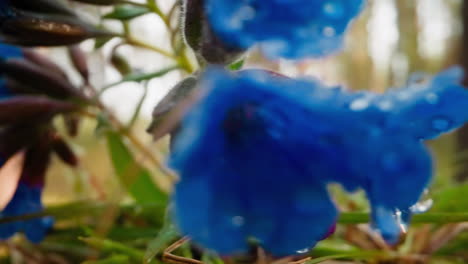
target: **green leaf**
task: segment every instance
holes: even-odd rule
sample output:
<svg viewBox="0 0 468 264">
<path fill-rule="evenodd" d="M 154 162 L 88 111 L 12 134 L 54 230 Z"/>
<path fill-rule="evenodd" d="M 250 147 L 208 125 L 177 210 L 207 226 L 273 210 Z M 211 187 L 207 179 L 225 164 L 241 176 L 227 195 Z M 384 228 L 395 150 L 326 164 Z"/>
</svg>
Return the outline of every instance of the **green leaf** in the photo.
<svg viewBox="0 0 468 264">
<path fill-rule="evenodd" d="M 468 258 L 467 245 L 468 247 L 468 232 L 465 231 L 457 236 L 458 237 L 451 241 L 445 246 L 438 251 L 437 250 L 436 255 L 454 256 L 457 255 L 464 256 Z"/>
<path fill-rule="evenodd" d="M 125 264 L 129 263 L 130 260 L 128 256 L 122 255 L 113 255 L 105 259 L 93 261 L 86 261 L 82 263 L 84 264 Z"/>
<path fill-rule="evenodd" d="M 103 252 L 116 253 L 121 253 L 125 255 L 130 259 L 136 262 L 141 262 L 143 258 L 143 254 L 140 250 L 133 248 L 121 243 L 107 239 L 104 239 L 96 237 L 84 237 L 86 238 L 81 237 L 80 240 L 94 248 L 98 249 Z"/>
<path fill-rule="evenodd" d="M 224 263 L 218 256 L 211 252 L 204 252 L 202 256 L 202 262 L 205 264 L 222 264 Z"/>
<path fill-rule="evenodd" d="M 125 144 L 121 135 L 110 130 L 107 134 L 107 142 L 108 148 L 114 169 L 121 183 L 135 200 L 137 202 L 141 204 L 145 204 L 157 202 L 166 203 L 168 199 L 167 193 L 165 193 L 155 185 L 148 170 L 144 168 L 136 162 L 132 154 Z"/>
<path fill-rule="evenodd" d="M 468 184 L 465 184 L 454 187 L 447 188 L 433 195 L 434 204 L 430 211 L 433 212 L 466 212 L 468 209 Z"/>
<path fill-rule="evenodd" d="M 238 61 L 233 63 L 228 66 L 229 70 L 234 71 L 240 70 L 243 66 L 245 62 L 245 61 L 246 60 L 242 59 Z"/>
<path fill-rule="evenodd" d="M 131 81 L 135 82 L 139 82 L 149 80 L 156 78 L 161 77 L 168 73 L 172 71 L 181 68 L 177 65 L 173 65 L 175 66 L 170 66 L 158 71 L 151 73 L 147 73 L 139 74 L 141 73 L 135 74 L 130 74 L 125 76 L 119 81 L 115 83 L 110 84 L 104 87 L 100 92 L 100 94 L 104 93 L 107 90 L 115 86 L 125 82 L 131 82 Z"/>
<path fill-rule="evenodd" d="M 176 228 L 172 223 L 171 221 L 166 221 L 165 225 L 162 228 L 159 233 L 157 237 L 149 243 L 144 257 L 145 262 L 148 263 L 153 260 L 156 256 L 157 255 L 162 252 L 169 243 L 179 237 L 180 235 Z"/>
<path fill-rule="evenodd" d="M 324 262 L 330 260 L 337 260 L 341 259 L 354 260 L 365 260 L 374 258 L 379 257 L 385 253 L 376 252 L 372 252 L 358 251 L 356 252 L 341 254 L 331 255 L 312 259 L 310 260 L 305 262 L 305 264 L 315 264 Z"/>
<path fill-rule="evenodd" d="M 107 14 L 102 17 L 106 19 L 128 20 L 132 19 L 145 14 L 149 13 L 150 11 L 148 8 L 139 6 L 129 5 L 118 5 L 120 6 L 116 6 L 112 12 Z"/>
<path fill-rule="evenodd" d="M 95 50 L 99 49 L 109 42 L 112 38 L 113 37 L 99 37 L 101 38 L 96 38 L 95 41 L 94 48 Z"/>
</svg>

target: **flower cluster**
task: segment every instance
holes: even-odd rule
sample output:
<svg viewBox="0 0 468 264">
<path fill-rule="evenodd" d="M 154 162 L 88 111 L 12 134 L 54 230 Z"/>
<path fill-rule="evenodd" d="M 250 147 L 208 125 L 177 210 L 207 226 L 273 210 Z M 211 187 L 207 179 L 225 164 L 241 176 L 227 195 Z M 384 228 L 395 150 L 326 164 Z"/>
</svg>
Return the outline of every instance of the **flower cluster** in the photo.
<svg viewBox="0 0 468 264">
<path fill-rule="evenodd" d="M 56 153 L 63 161 L 72 166 L 77 164 L 77 159 L 69 147 L 57 133 L 52 124 L 52 118 L 58 114 L 65 114 L 75 111 L 78 106 L 72 102 L 84 101 L 84 96 L 69 83 L 64 74 L 55 64 L 32 51 L 4 44 L 0 44 L 0 144 L 0 157 L 3 165 L 20 153 L 24 151 L 24 158 L 17 187 L 12 198 L 0 212 L 0 217 L 15 216 L 37 212 L 42 209 L 41 200 L 41 195 L 51 154 Z M 19 221 L 0 225 L 0 239 L 7 239 L 15 233 L 20 231 L 24 232 L 29 240 L 36 242 L 42 240 L 46 232 L 52 225 L 53 221 L 49 218 L 42 218 L 25 221 Z"/>
<path fill-rule="evenodd" d="M 189 234 L 196 242 L 221 254 L 233 254 L 246 252 L 250 241 L 254 241 L 276 256 L 293 254 L 310 247 L 327 235 L 337 219 L 337 211 L 325 187 L 330 183 L 338 183 L 351 192 L 362 187 L 366 192 L 372 208 L 372 221 L 388 243 L 396 243 L 411 214 L 411 207 L 416 204 L 431 178 L 432 168 L 431 158 L 421 139 L 432 138 L 459 126 L 468 120 L 468 115 L 455 111 L 468 108 L 468 93 L 460 84 L 461 70 L 454 68 L 440 74 L 428 82 L 400 89 L 384 94 L 352 93 L 338 87 L 328 88 L 317 81 L 289 79 L 258 70 L 249 70 L 231 74 L 218 70 L 208 70 L 201 82 L 204 96 L 192 109 L 183 122 L 181 131 L 176 140 L 170 160 L 170 166 L 180 173 L 181 179 L 175 190 L 175 213 L 178 225 L 184 233 Z"/>
</svg>

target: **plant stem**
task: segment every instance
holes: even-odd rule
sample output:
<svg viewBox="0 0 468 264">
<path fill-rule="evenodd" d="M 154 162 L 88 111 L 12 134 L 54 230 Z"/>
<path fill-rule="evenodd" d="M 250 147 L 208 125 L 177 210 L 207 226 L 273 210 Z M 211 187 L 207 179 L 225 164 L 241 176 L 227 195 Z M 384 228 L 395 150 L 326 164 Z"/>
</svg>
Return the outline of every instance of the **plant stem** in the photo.
<svg viewBox="0 0 468 264">
<path fill-rule="evenodd" d="M 34 213 L 15 216 L 0 217 L 0 224 L 2 224 L 39 218 L 49 216 L 53 216 L 62 219 L 72 219 L 77 217 L 77 215 L 90 215 L 102 211 L 103 208 L 110 206 L 116 206 L 115 204 L 109 203 L 101 203 L 94 201 L 87 202 L 78 202 L 70 204 L 50 207 L 43 211 Z M 468 212 L 461 212 L 459 213 L 427 213 L 414 216 L 413 223 L 442 224 L 468 222 Z M 366 213 L 342 213 L 339 222 L 341 224 L 355 224 L 368 223 L 369 215 Z M 157 204 L 151 204 L 147 205 L 132 205 L 120 206 L 123 211 L 138 207 L 141 210 L 155 210 L 154 207 L 160 207 L 163 205 Z M 355 218 L 357 214 L 359 217 Z"/>
<path fill-rule="evenodd" d="M 450 213 L 443 212 L 439 213 L 428 213 L 418 214 L 413 216 L 412 223 L 430 223 L 441 224 L 463 222 L 468 222 L 468 212 L 464 212 Z M 348 224 L 355 224 L 368 223 L 370 218 L 368 213 L 349 212 L 351 213 L 342 213 L 337 223 Z"/>
<path fill-rule="evenodd" d="M 147 43 L 129 36 L 125 36 L 124 38 L 128 44 L 144 48 L 158 53 L 166 57 L 173 59 L 177 61 L 177 59 L 174 55 L 167 51 L 160 48 Z"/>
</svg>

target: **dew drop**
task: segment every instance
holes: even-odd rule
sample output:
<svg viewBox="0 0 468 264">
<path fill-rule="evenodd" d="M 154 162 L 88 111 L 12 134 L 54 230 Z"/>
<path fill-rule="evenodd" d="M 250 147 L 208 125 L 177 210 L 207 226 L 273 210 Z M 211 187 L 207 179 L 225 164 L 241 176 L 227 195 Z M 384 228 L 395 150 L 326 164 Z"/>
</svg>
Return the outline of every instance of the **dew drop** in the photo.
<svg viewBox="0 0 468 264">
<path fill-rule="evenodd" d="M 323 35 L 327 37 L 332 37 L 336 35 L 336 30 L 332 27 L 328 26 L 323 28 Z"/>
<path fill-rule="evenodd" d="M 397 223 L 399 227 L 401 232 L 403 233 L 407 233 L 407 224 L 403 219 L 403 214 L 400 210 L 396 209 L 394 215 Z"/>
<path fill-rule="evenodd" d="M 354 111 L 361 111 L 369 107 L 369 101 L 365 99 L 356 99 L 358 100 L 354 100 L 350 105 L 350 109 Z"/>
<path fill-rule="evenodd" d="M 240 29 L 244 26 L 244 22 L 252 19 L 255 18 L 256 12 L 256 10 L 252 7 L 247 5 L 240 8 L 234 14 L 228 24 L 231 29 Z"/>
<path fill-rule="evenodd" d="M 332 1 L 327 1 L 323 6 L 323 12 L 328 16 L 337 19 L 338 19 L 344 16 L 345 10 L 343 7 L 343 5 L 334 0 L 330 0 Z"/>
<path fill-rule="evenodd" d="M 410 209 L 411 213 L 416 214 L 423 213 L 427 211 L 432 207 L 434 202 L 433 199 L 431 199 L 429 195 L 429 192 L 426 188 L 423 193 L 422 197 L 419 202 L 410 207 Z"/>
<path fill-rule="evenodd" d="M 438 94 L 437 96 L 435 93 L 429 93 L 425 98 L 428 103 L 431 104 L 437 104 L 439 100 Z"/>
<path fill-rule="evenodd" d="M 412 92 L 406 91 L 400 91 L 402 92 L 398 92 L 396 96 L 399 100 L 404 101 L 410 99 L 412 94 L 410 93 Z"/>
<path fill-rule="evenodd" d="M 305 249 L 297 250 L 296 253 L 299 254 L 304 254 L 309 252 L 311 250 L 308 248 L 303 248 Z"/>
<path fill-rule="evenodd" d="M 439 131 L 445 131 L 449 129 L 451 125 L 451 121 L 448 118 L 444 117 L 437 117 L 433 119 L 432 120 L 431 125 L 434 130 Z"/>
<path fill-rule="evenodd" d="M 244 217 L 240 216 L 236 216 L 232 217 L 231 221 L 234 226 L 239 227 L 243 226 L 245 224 L 245 220 Z"/>
<path fill-rule="evenodd" d="M 378 104 L 379 109 L 383 111 L 390 111 L 388 110 L 392 109 L 393 105 L 391 101 L 385 100 L 387 101 L 383 101 L 379 103 Z"/>
<path fill-rule="evenodd" d="M 428 200 L 421 201 L 410 207 L 410 211 L 415 214 L 423 213 L 427 211 L 432 207 L 434 202 L 433 201 L 432 199 L 426 199 Z"/>
</svg>

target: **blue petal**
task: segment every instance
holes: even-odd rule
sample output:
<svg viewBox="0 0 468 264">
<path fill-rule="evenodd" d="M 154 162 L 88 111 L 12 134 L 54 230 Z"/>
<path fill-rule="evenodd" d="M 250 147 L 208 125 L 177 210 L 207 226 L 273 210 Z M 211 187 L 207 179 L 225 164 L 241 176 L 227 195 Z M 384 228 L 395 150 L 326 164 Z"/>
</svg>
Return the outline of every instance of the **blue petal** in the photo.
<svg viewBox="0 0 468 264">
<path fill-rule="evenodd" d="M 0 59 L 5 60 L 3 59 L 14 58 L 21 58 L 23 55 L 21 48 L 14 46 L 0 43 Z"/>
<path fill-rule="evenodd" d="M 290 202 L 293 206 L 285 208 L 281 215 L 277 216 L 280 222 L 273 236 L 262 244 L 269 252 L 273 252 L 278 256 L 290 255 L 313 247 L 319 241 L 325 238 L 336 221 L 337 213 L 334 205 L 328 197 L 327 189 L 318 184 L 314 186 L 307 186 L 295 189 Z"/>
<path fill-rule="evenodd" d="M 2 216 L 15 216 L 39 212 L 43 209 L 41 202 L 41 189 L 36 187 L 31 187 L 23 183 L 20 183 L 15 193 L 13 198 L 1 213 Z M 28 220 L 5 224 L 0 224 L 0 239 L 7 239 L 17 232 L 24 232 L 27 238 L 32 242 L 37 243 L 42 241 L 48 229 L 52 228 L 53 220 L 47 217 L 45 218 Z"/>
<path fill-rule="evenodd" d="M 389 243 L 396 243 L 402 231 L 401 228 L 406 226 L 409 219 L 410 212 L 409 208 L 418 202 L 424 191 L 431 179 L 432 173 L 432 162 L 429 153 L 420 141 L 409 136 L 403 136 L 388 134 L 384 134 L 374 138 L 369 138 L 367 144 L 361 148 L 356 147 L 354 154 L 359 158 L 351 159 L 356 165 L 356 174 L 365 175 L 365 181 L 360 182 L 361 186 L 366 192 L 371 204 L 373 221 L 376 228 Z"/>
<path fill-rule="evenodd" d="M 315 179 L 320 176 L 310 177 L 311 164 L 316 164 L 314 173 L 321 169 L 325 170 L 325 165 L 311 162 L 315 158 L 311 149 L 326 149 L 319 144 L 301 144 L 301 139 L 308 137 L 314 142 L 314 132 L 319 135 L 329 127 L 324 121 L 323 126 L 309 124 L 308 112 L 303 107 L 310 102 L 302 96 L 310 90 L 294 81 L 272 78 L 269 74 L 257 72 L 245 72 L 233 77 L 217 70 L 207 73 L 205 84 L 215 84 L 208 90 L 205 98 L 198 104 L 184 121 L 181 133 L 177 138 L 169 164 L 180 173 L 181 181 L 176 187 L 175 196 L 176 218 L 181 230 L 193 237 L 196 242 L 221 254 L 232 254 L 245 252 L 251 239 L 255 240 L 275 255 L 295 254 L 298 250 L 310 247 L 323 238 L 335 222 L 336 210 L 328 197 L 324 183 Z M 283 85 L 295 87 L 296 91 L 284 89 Z M 243 87 L 247 93 L 240 92 L 239 87 Z M 331 151 L 330 156 L 337 156 Z"/>
<path fill-rule="evenodd" d="M 408 125 L 442 113 L 451 113 L 460 126 L 465 121 L 463 112 L 458 114 L 447 104 L 426 108 L 434 103 L 432 96 L 427 102 L 428 94 L 435 93 L 443 101 L 448 98 L 462 102 L 465 95 L 458 84 L 452 85 L 459 76 L 455 69 L 443 73 L 421 88 L 410 87 L 381 95 L 363 92 L 351 93 L 339 88 L 327 88 L 315 80 L 296 80 L 275 76 L 270 73 L 252 70 L 229 74 L 220 70 L 211 69 L 205 74 L 201 84 L 203 96 L 183 121 L 181 133 L 177 136 L 169 165 L 180 173 L 181 181 L 176 188 L 175 200 L 177 210 L 176 219 L 182 231 L 190 235 L 201 245 L 225 254 L 245 252 L 249 238 L 255 240 L 275 256 L 287 255 L 312 246 L 323 238 L 335 221 L 336 211 L 326 192 L 326 184 L 333 182 L 341 184 L 350 192 L 360 188 L 366 190 L 372 209 L 372 219 L 375 227 L 389 243 L 395 243 L 409 220 L 412 206 L 417 203 L 432 176 L 432 161 L 429 153 L 422 143 L 420 133 L 431 129 Z M 408 90 L 411 95 L 401 103 L 397 103 Z M 218 237 L 223 234 L 229 234 L 225 242 Z M 459 98 L 450 95 L 455 90 Z M 419 111 L 420 106 L 429 111 Z M 430 130 L 426 135 L 434 135 Z"/>
<path fill-rule="evenodd" d="M 259 42 L 267 55 L 274 57 L 279 56 L 294 59 L 305 57 L 318 57 L 330 54 L 341 48 L 343 40 L 343 35 L 351 21 L 360 13 L 366 0 L 334 0 L 320 1 L 298 0 L 293 1 L 239 0 L 206 0 L 206 8 L 208 17 L 215 32 L 228 44 L 244 48 L 248 48 Z"/>
<path fill-rule="evenodd" d="M 435 76 L 432 80 L 425 84 L 415 85 L 409 88 L 390 93 L 387 97 L 395 101 L 394 98 L 409 94 L 408 101 L 399 100 L 399 111 L 390 122 L 392 126 L 399 124 L 404 130 L 420 139 L 429 139 L 434 138 L 443 133 L 449 132 L 461 126 L 468 121 L 468 90 L 460 84 L 463 77 L 463 72 L 461 68 L 455 67 L 443 72 Z"/>
<path fill-rule="evenodd" d="M 412 83 L 407 87 L 402 88 L 395 90 L 391 90 L 385 94 L 357 93 L 353 99 L 349 102 L 350 109 L 360 113 L 369 123 L 372 122 L 383 129 L 397 133 L 405 133 L 422 140 L 431 139 L 439 136 L 443 133 L 449 132 L 461 126 L 468 121 L 468 90 L 460 84 L 463 77 L 463 71 L 459 67 L 454 67 L 440 73 L 430 80 L 417 83 Z"/>
</svg>

